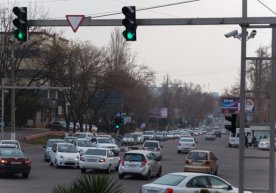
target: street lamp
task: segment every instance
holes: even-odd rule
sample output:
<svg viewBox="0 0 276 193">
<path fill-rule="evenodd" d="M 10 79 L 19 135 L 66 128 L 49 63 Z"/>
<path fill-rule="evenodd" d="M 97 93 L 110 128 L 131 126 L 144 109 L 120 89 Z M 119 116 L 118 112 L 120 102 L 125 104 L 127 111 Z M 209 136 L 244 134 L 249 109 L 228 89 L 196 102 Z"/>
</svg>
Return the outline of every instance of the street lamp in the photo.
<svg viewBox="0 0 276 193">
<path fill-rule="evenodd" d="M 225 34 L 226 39 L 227 38 L 231 37 L 236 38 L 240 40 L 241 40 L 242 36 L 242 33 L 239 33 L 238 30 L 234 30 L 234 31 L 229 32 Z M 249 36 L 248 34 L 248 30 L 246 36 L 246 40 L 248 40 L 254 38 L 256 36 L 257 32 L 256 30 L 252 30 Z"/>
</svg>

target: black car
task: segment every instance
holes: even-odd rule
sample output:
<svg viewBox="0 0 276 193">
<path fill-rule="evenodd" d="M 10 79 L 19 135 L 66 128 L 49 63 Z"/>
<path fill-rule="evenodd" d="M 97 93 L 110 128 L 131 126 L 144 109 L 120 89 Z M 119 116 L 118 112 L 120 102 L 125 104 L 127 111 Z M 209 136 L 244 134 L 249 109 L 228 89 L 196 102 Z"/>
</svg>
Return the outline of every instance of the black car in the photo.
<svg viewBox="0 0 276 193">
<path fill-rule="evenodd" d="M 66 128 L 66 122 L 64 121 L 52 121 L 50 124 L 50 129 L 53 130 L 65 130 Z"/>
<path fill-rule="evenodd" d="M 29 157 L 20 149 L 16 148 L 0 148 L 0 174 L 21 174 L 23 178 L 28 178 L 29 175 L 31 170 L 31 161 Z"/>
</svg>

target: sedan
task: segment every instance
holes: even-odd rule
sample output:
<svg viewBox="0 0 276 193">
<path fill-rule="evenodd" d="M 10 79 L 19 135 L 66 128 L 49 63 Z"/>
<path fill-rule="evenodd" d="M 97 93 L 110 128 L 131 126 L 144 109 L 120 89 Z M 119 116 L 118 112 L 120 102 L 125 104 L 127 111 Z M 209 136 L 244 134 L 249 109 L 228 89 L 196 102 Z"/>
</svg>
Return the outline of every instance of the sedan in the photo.
<svg viewBox="0 0 276 193">
<path fill-rule="evenodd" d="M 16 148 L 0 148 L 0 173 L 11 174 L 21 174 L 23 178 L 28 178 L 29 175 L 31 170 L 31 161 L 29 157 L 20 149 Z"/>
<path fill-rule="evenodd" d="M 196 149 L 196 142 L 194 138 L 192 137 L 181 137 L 178 144 L 177 151 L 178 153 L 182 152 L 187 153 L 192 150 Z"/>
<path fill-rule="evenodd" d="M 161 192 L 172 193 L 182 192 L 189 193 L 201 192 L 203 190 L 208 190 L 209 192 L 230 193 L 239 193 L 239 189 L 235 187 L 225 180 L 217 176 L 206 174 L 196 173 L 192 173 L 179 172 L 175 173 L 170 173 L 165 175 L 161 177 L 149 184 L 146 184 L 141 187 L 141 193 L 157 193 Z M 244 191 L 244 193 L 253 193 L 248 191 Z"/>
<path fill-rule="evenodd" d="M 120 157 L 115 155 L 110 149 L 106 148 L 91 148 L 93 149 L 88 149 L 80 158 L 80 168 L 82 173 L 85 173 L 87 169 L 99 170 L 103 170 L 110 174 L 111 170 L 117 170 L 120 162 Z"/>
<path fill-rule="evenodd" d="M 189 152 L 186 158 L 184 168 L 184 172 L 195 172 L 212 174 L 218 175 L 218 165 L 217 160 L 218 160 L 212 151 L 202 150 L 193 150 Z"/>
<path fill-rule="evenodd" d="M 206 133 L 205 138 L 206 142 L 208 140 L 214 141 L 216 138 L 216 137 L 212 132 L 208 132 L 209 133 Z"/>
</svg>

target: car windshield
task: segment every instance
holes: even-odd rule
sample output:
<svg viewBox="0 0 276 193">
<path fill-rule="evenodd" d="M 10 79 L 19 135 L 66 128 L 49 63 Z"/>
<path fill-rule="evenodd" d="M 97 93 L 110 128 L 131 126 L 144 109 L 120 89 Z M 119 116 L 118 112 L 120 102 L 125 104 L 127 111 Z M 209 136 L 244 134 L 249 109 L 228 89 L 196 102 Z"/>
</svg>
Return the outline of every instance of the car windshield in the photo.
<svg viewBox="0 0 276 193">
<path fill-rule="evenodd" d="M 191 138 L 182 138 L 181 137 L 180 142 L 193 142 L 195 141 Z"/>
<path fill-rule="evenodd" d="M 154 133 L 154 131 L 146 131 L 145 130 L 144 135 L 153 135 Z"/>
<path fill-rule="evenodd" d="M 66 137 L 65 136 L 64 141 L 68 143 L 72 143 L 76 138 L 77 137 Z"/>
<path fill-rule="evenodd" d="M 130 153 L 126 153 L 123 159 L 125 160 L 123 161 L 127 161 L 140 162 L 144 160 L 145 160 L 144 155 L 142 154 Z"/>
<path fill-rule="evenodd" d="M 83 147 L 91 147 L 94 145 L 90 142 L 92 141 L 86 140 L 81 140 L 79 141 L 78 142 L 78 146 Z"/>
<path fill-rule="evenodd" d="M 64 140 L 55 140 L 57 141 L 52 140 L 50 141 L 48 141 L 47 144 L 48 147 L 51 147 L 56 143 L 60 142 L 64 142 Z"/>
<path fill-rule="evenodd" d="M 75 134 L 74 136 L 78 138 L 86 138 L 86 134 L 81 133 L 79 134 Z"/>
<path fill-rule="evenodd" d="M 153 148 L 158 147 L 158 143 L 156 142 L 151 142 L 147 141 L 149 142 L 146 141 L 144 144 L 144 147 L 155 147 Z"/>
<path fill-rule="evenodd" d="M 62 144 L 58 146 L 58 150 L 59 152 L 72 153 L 77 153 L 77 149 L 76 149 L 75 145 L 71 144 L 73 145 L 66 144 Z"/>
<path fill-rule="evenodd" d="M 187 158 L 187 159 L 198 160 L 208 160 L 208 157 L 206 152 L 190 152 Z"/>
<path fill-rule="evenodd" d="M 85 155 L 93 155 L 106 156 L 106 150 L 102 149 L 88 149 L 85 153 Z"/>
<path fill-rule="evenodd" d="M 169 175 L 165 175 L 159 178 L 153 182 L 151 183 L 154 184 L 165 185 L 172 186 L 176 186 L 180 184 L 186 177 L 186 176 L 171 174 L 167 174 Z"/>
<path fill-rule="evenodd" d="M 22 150 L 18 149 L 0 149 L 0 156 L 5 157 L 24 157 L 24 152 L 23 154 Z"/>
<path fill-rule="evenodd" d="M 111 143 L 110 139 L 106 138 L 98 138 L 98 143 Z"/>
</svg>

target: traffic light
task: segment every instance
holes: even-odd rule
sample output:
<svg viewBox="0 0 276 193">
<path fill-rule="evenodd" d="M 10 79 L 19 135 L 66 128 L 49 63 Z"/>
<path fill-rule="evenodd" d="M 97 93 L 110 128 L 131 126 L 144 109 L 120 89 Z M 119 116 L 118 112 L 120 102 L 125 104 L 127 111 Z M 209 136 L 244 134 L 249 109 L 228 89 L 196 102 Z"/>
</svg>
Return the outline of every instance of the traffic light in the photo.
<svg viewBox="0 0 276 193">
<path fill-rule="evenodd" d="M 116 117 L 115 120 L 115 129 L 119 129 L 120 128 L 122 123 L 123 123 L 123 119 L 120 117 Z"/>
<path fill-rule="evenodd" d="M 126 29 L 123 31 L 123 35 L 127 42 L 128 41 L 136 41 L 136 30 L 137 26 L 136 21 L 136 10 L 135 6 L 130 6 L 126 7 L 126 6 L 122 8 L 122 12 L 125 16 L 125 19 L 122 20 L 122 24 L 124 25 Z"/>
<path fill-rule="evenodd" d="M 231 114 L 231 116 L 225 116 L 225 119 L 231 122 L 231 125 L 225 125 L 225 129 L 226 129 L 233 133 L 234 135 L 236 132 L 236 127 L 237 115 L 235 114 Z"/>
<path fill-rule="evenodd" d="M 27 41 L 28 39 L 28 29 L 27 12 L 27 7 L 14 7 L 13 9 L 13 13 L 18 17 L 13 20 L 13 23 L 16 28 L 13 32 L 14 35 L 17 40 L 22 41 Z"/>
</svg>

